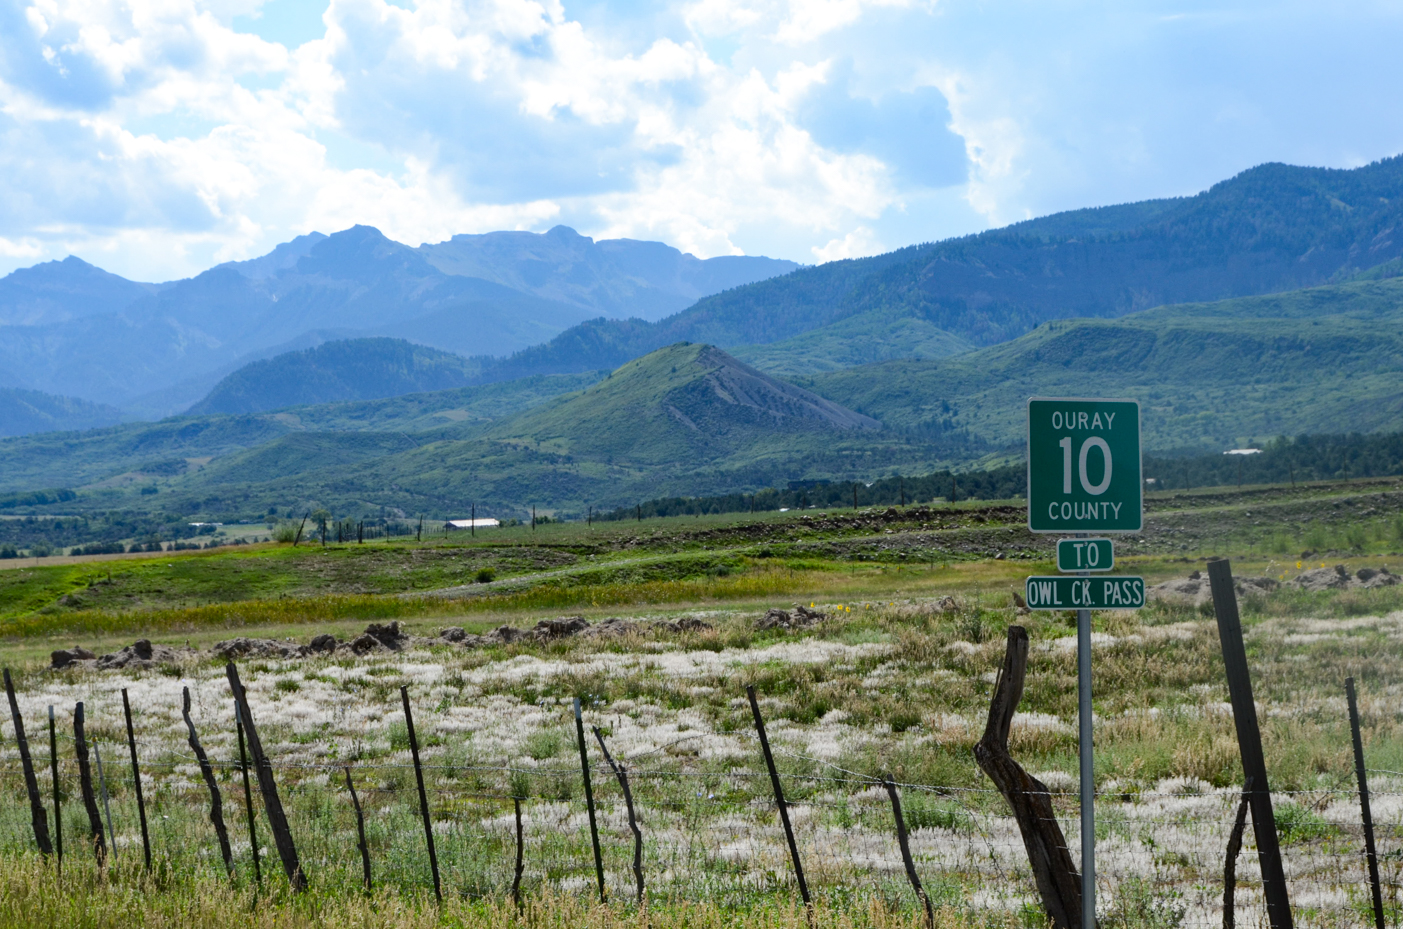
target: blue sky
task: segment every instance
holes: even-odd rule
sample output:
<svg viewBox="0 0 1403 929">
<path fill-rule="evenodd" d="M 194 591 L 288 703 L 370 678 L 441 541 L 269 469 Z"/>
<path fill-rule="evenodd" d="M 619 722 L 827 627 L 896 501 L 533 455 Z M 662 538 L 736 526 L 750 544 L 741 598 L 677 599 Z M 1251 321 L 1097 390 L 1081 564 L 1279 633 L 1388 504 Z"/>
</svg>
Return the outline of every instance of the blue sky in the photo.
<svg viewBox="0 0 1403 929">
<path fill-rule="evenodd" d="M 659 239 L 700 255 L 765 254 L 813 263 L 962 234 L 1064 209 L 1192 193 L 1264 160 L 1348 168 L 1403 152 L 1397 50 L 1403 43 L 1403 2 L 1004 2 L 1000 0 L 329 0 L 0 0 L 0 273 L 72 253 L 125 276 L 158 281 L 193 274 L 215 262 L 259 255 L 297 234 L 367 222 L 410 244 L 496 229 L 543 230 L 562 222 L 592 236 Z"/>
</svg>

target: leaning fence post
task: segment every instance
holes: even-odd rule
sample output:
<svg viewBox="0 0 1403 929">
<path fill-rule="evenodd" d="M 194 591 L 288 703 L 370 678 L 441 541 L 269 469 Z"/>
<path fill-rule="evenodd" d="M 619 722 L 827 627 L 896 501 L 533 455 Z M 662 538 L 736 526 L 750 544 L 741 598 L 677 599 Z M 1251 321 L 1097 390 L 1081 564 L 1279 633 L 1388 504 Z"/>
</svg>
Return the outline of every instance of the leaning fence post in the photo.
<svg viewBox="0 0 1403 929">
<path fill-rule="evenodd" d="M 246 812 L 255 880 L 255 884 L 261 884 L 261 871 L 260 856 L 256 832 L 255 816 L 249 774 L 249 767 L 246 752 L 243 720 L 239 702 L 236 699 L 234 705 L 239 756 L 244 791 Z"/>
<path fill-rule="evenodd" d="M 520 907 L 520 887 L 524 869 L 524 838 L 521 811 L 521 798 L 513 796 L 515 818 L 516 836 L 516 851 L 515 868 L 511 894 L 515 906 Z"/>
<path fill-rule="evenodd" d="M 1011 755 L 1007 744 L 1012 721 L 1024 690 L 1029 642 L 1025 627 L 1009 626 L 1004 662 L 995 684 L 985 731 L 974 749 L 975 761 L 994 784 L 1009 805 L 1018 824 L 1038 890 L 1048 917 L 1055 929 L 1070 929 L 1081 924 L 1082 903 L 1080 879 L 1051 803 L 1049 790 L 1041 781 L 1026 772 Z"/>
<path fill-rule="evenodd" d="M 1230 833 L 1225 855 L 1224 872 L 1223 924 L 1224 929 L 1234 929 L 1235 921 L 1235 910 L 1236 864 L 1240 851 L 1250 804 L 1252 779 L 1248 776 L 1244 783 L 1244 788 L 1238 806 L 1234 823 Z"/>
<path fill-rule="evenodd" d="M 106 845 L 103 825 L 92 782 L 85 731 L 85 707 L 82 701 L 76 703 L 73 717 L 75 744 L 75 750 L 79 771 L 81 794 L 89 821 L 90 835 L 95 855 L 100 865 L 106 860 Z"/>
<path fill-rule="evenodd" d="M 146 870 L 151 870 L 151 855 L 146 815 L 132 717 L 127 689 L 123 687 L 122 691 L 124 713 L 130 752 L 130 756 L 140 823 Z"/>
<path fill-rule="evenodd" d="M 1228 559 L 1210 559 L 1207 566 L 1218 627 L 1244 774 L 1252 779 L 1252 817 L 1262 877 L 1268 920 L 1272 929 L 1291 929 L 1293 922 L 1276 829 L 1259 727 L 1230 565 Z"/>
<path fill-rule="evenodd" d="M 421 766 L 416 734 L 406 685 L 400 688 L 407 726 L 407 730 L 415 773 L 420 803 L 420 808 L 425 834 L 436 898 L 441 902 L 442 896 L 439 870 L 428 802 Z"/>
<path fill-rule="evenodd" d="M 196 757 L 199 768 L 210 795 L 210 809 L 209 818 L 215 829 L 227 874 L 233 875 L 234 863 L 223 814 L 222 797 L 211 765 L 198 737 L 191 715 L 191 699 L 188 687 L 183 687 L 182 712 L 184 721 L 187 727 L 189 745 Z"/>
<path fill-rule="evenodd" d="M 363 868 L 363 881 L 365 892 L 370 893 L 372 889 L 372 878 L 371 865 L 366 838 L 363 812 L 352 780 L 350 766 L 344 767 L 347 787 L 351 797 L 356 818 L 358 837 L 358 849 L 361 855 Z"/>
<path fill-rule="evenodd" d="M 10 671 L 7 667 L 3 672 L 3 678 L 11 713 L 28 796 L 31 809 L 32 826 L 37 846 L 43 855 L 48 855 L 52 853 L 46 810 L 43 805 L 24 728 Z"/>
<path fill-rule="evenodd" d="M 577 740 L 582 768 L 582 772 L 594 858 L 597 876 L 599 894 L 601 903 L 605 902 L 605 882 L 601 850 L 598 834 L 587 753 L 582 721 L 581 700 L 575 697 L 573 707 L 577 731 Z"/>
<path fill-rule="evenodd" d="M 753 685 L 748 685 L 746 691 L 752 710 L 765 762 L 767 767 L 794 868 L 802 899 L 812 919 L 812 904 L 781 784 L 768 741 Z"/>
<path fill-rule="evenodd" d="M 1360 724 L 1354 681 L 1352 677 L 1345 679 L 1356 772 L 1361 809 L 1361 814 L 1376 929 L 1384 929 L 1385 924 L 1379 871 L 1375 843 Z"/>
<path fill-rule="evenodd" d="M 635 809 L 626 770 L 612 758 L 605 744 L 601 729 L 596 726 L 593 730 L 605 759 L 614 772 L 621 787 L 625 802 L 629 825 L 635 840 L 633 867 L 636 881 L 638 902 L 641 908 L 644 904 L 645 886 L 642 867 L 643 843 L 641 832 L 636 820 Z"/>
<path fill-rule="evenodd" d="M 231 660 L 226 667 L 226 672 L 232 691 L 242 710 L 250 750 L 253 754 L 266 814 L 286 874 L 293 889 L 300 892 L 306 889 L 307 883 L 281 802 L 270 762 L 263 750 L 244 690 L 235 665 Z"/>
<path fill-rule="evenodd" d="M 934 920 L 932 906 L 918 876 L 910 850 L 907 831 L 896 786 L 889 775 L 884 775 L 882 781 L 891 801 L 896 827 L 898 842 L 907 876 L 916 894 L 923 904 L 926 914 L 929 929 L 934 929 Z"/>
<path fill-rule="evenodd" d="M 54 821 L 55 829 L 54 833 L 57 867 L 60 873 L 63 859 L 62 828 L 60 801 L 60 786 L 58 772 L 58 761 L 55 717 L 53 704 L 48 706 L 51 774 L 54 810 Z"/>
<path fill-rule="evenodd" d="M 117 842 L 110 809 L 109 795 L 98 742 L 93 740 L 93 752 L 98 774 L 98 781 L 103 810 L 105 814 L 107 829 L 107 833 L 111 840 L 112 857 L 117 857 Z"/>
</svg>

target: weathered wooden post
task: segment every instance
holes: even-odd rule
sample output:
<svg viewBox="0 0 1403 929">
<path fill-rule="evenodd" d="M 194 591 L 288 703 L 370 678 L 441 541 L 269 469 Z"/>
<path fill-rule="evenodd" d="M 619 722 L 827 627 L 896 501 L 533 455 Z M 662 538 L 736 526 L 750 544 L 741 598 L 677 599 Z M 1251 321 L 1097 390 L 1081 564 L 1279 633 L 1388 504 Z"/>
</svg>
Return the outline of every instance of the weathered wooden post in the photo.
<svg viewBox="0 0 1403 929">
<path fill-rule="evenodd" d="M 364 819 L 362 809 L 352 780 L 350 766 L 344 767 L 347 787 L 351 798 L 356 818 L 358 838 L 358 848 L 362 858 L 364 890 L 369 894 L 372 889 L 372 878 L 371 865 L 366 837 Z"/>
<path fill-rule="evenodd" d="M 151 870 L 151 853 L 146 814 L 131 711 L 127 689 L 123 687 L 122 692 L 124 712 L 136 798 L 137 802 L 146 870 Z"/>
<path fill-rule="evenodd" d="M 583 782 L 587 806 L 593 853 L 598 883 L 598 890 L 601 904 L 605 902 L 606 896 L 605 880 L 594 805 L 591 780 L 582 720 L 581 701 L 575 697 L 573 707 L 577 733 L 577 741 L 582 769 Z"/>
<path fill-rule="evenodd" d="M 54 706 L 48 705 L 51 776 L 54 810 L 54 839 L 57 865 L 60 875 L 63 858 L 62 827 L 60 800 L 60 789 Z"/>
<path fill-rule="evenodd" d="M 1011 723 L 1024 689 L 1028 651 L 1028 636 L 1025 627 L 1009 626 L 1004 664 L 994 689 L 986 730 L 974 750 L 977 763 L 1008 802 L 1018 823 L 1038 889 L 1048 916 L 1056 929 L 1075 929 L 1081 922 L 1082 899 L 1079 877 L 1051 803 L 1049 790 L 1042 782 L 1027 773 L 1010 755 L 1007 744 Z"/>
<path fill-rule="evenodd" d="M 107 833 L 111 841 L 112 856 L 116 858 L 118 853 L 114 826 L 110 808 L 109 796 L 100 751 L 100 744 L 94 739 L 93 744 L 93 753 L 98 775 L 98 784 L 103 811 L 106 819 Z"/>
<path fill-rule="evenodd" d="M 406 686 L 401 685 L 401 693 L 417 786 L 421 813 L 436 897 L 441 903 L 442 899 L 441 883 L 431 819 L 420 759 L 416 733 Z"/>
<path fill-rule="evenodd" d="M 236 731 L 239 750 L 239 760 L 244 792 L 246 814 L 255 879 L 256 883 L 261 884 L 261 864 L 256 829 L 254 808 L 249 773 L 249 768 L 245 745 L 244 727 L 239 703 L 236 699 L 234 706 L 236 723 Z"/>
<path fill-rule="evenodd" d="M 90 836 L 95 856 L 100 865 L 105 863 L 106 855 L 106 845 L 104 829 L 93 786 L 89 761 L 89 753 L 85 733 L 85 704 L 80 701 L 75 706 L 73 721 L 74 727 L 75 751 L 79 770 L 80 790 L 84 805 L 89 821 Z"/>
<path fill-rule="evenodd" d="M 899 847 L 907 876 L 918 898 L 922 903 L 926 912 L 928 929 L 934 929 L 933 908 L 918 876 L 910 850 L 908 836 L 898 792 L 895 784 L 889 775 L 884 775 L 882 781 L 891 801 L 895 822 Z"/>
<path fill-rule="evenodd" d="M 802 868 L 802 864 L 778 773 L 774 763 L 753 685 L 748 685 L 746 691 L 753 715 L 762 749 L 763 757 L 767 767 L 794 868 L 802 899 L 812 920 L 812 903 L 806 880 Z"/>
<path fill-rule="evenodd" d="M 230 661 L 225 667 L 234 697 L 240 703 L 250 750 L 253 755 L 267 818 L 286 874 L 293 889 L 299 892 L 306 891 L 307 883 L 281 802 L 271 764 L 263 749 L 243 686 L 234 663 Z"/>
<path fill-rule="evenodd" d="M 49 834 L 47 814 L 42 801 L 24 728 L 10 671 L 7 667 L 3 672 L 3 679 L 9 704 L 31 811 L 32 826 L 36 843 L 41 853 L 47 856 L 53 852 Z"/>
<path fill-rule="evenodd" d="M 222 858 L 228 874 L 232 876 L 234 872 L 234 863 L 223 814 L 222 797 L 211 765 L 199 739 L 191 715 L 191 699 L 188 687 L 184 687 L 182 697 L 182 715 L 187 728 L 187 741 L 196 757 L 201 774 L 210 795 L 210 809 L 209 818 L 216 832 Z"/>
<path fill-rule="evenodd" d="M 1346 679 L 1346 688 L 1357 782 L 1360 801 L 1362 823 L 1376 929 L 1384 929 L 1385 923 L 1380 880 L 1360 724 L 1354 681 L 1351 677 Z"/>
<path fill-rule="evenodd" d="M 516 853 L 515 866 L 511 894 L 514 905 L 520 908 L 520 887 L 524 869 L 524 837 L 521 810 L 521 798 L 513 796 L 516 834 Z"/>
<path fill-rule="evenodd" d="M 596 726 L 593 730 L 605 759 L 615 774 L 620 785 L 625 800 L 629 826 L 634 836 L 634 848 L 633 869 L 636 881 L 638 902 L 641 908 L 645 901 L 645 887 L 642 867 L 643 841 L 640 829 L 637 822 L 630 786 L 625 768 L 613 759 L 606 746 L 600 728 Z"/>
<path fill-rule="evenodd" d="M 1234 929 L 1235 921 L 1236 864 L 1240 851 L 1250 804 L 1251 778 L 1245 780 L 1243 793 L 1239 802 L 1233 826 L 1230 833 L 1225 855 L 1224 874 L 1223 922 L 1224 929 Z"/>
<path fill-rule="evenodd" d="M 1276 829 L 1259 727 L 1230 565 L 1228 559 L 1210 559 L 1207 565 L 1213 602 L 1218 625 L 1239 748 L 1245 776 L 1251 779 L 1251 809 L 1269 923 L 1272 929 L 1291 929 L 1293 922 Z"/>
</svg>

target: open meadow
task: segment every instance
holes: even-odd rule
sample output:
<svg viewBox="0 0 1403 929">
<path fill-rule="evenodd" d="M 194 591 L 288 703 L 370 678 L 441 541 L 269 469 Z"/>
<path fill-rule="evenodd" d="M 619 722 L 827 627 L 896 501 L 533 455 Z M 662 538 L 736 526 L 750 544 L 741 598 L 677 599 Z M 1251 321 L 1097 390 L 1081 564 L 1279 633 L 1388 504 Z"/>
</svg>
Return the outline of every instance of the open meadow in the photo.
<svg viewBox="0 0 1403 929">
<path fill-rule="evenodd" d="M 1078 857 L 1075 629 L 1067 614 L 1018 609 L 1023 576 L 1052 571 L 1049 540 L 1029 534 L 1015 501 L 541 526 L 349 545 L 266 545 L 49 564 L 29 560 L 0 571 L 0 663 L 10 668 L 50 824 L 53 816 L 48 711 L 54 707 L 64 851 L 62 875 L 37 852 L 11 715 L 0 714 L 0 919 L 6 926 L 510 925 L 801 926 L 806 920 L 746 689 L 756 689 L 819 926 L 924 926 L 927 917 L 906 876 L 886 776 L 899 794 L 913 861 L 940 926 L 1042 925 L 1018 825 L 974 759 L 1011 624 L 1031 636 L 1027 684 L 1010 736 L 1012 755 L 1048 787 L 1074 858 Z M 1360 569 L 1403 569 L 1403 491 L 1395 479 L 1150 494 L 1144 534 L 1117 544 L 1122 569 L 1155 584 L 1188 577 L 1210 554 L 1231 557 L 1235 576 L 1271 579 L 1240 598 L 1293 908 L 1300 926 L 1364 926 L 1371 917 L 1343 681 L 1357 681 L 1390 926 L 1403 917 L 1403 584 L 1359 583 Z M 1224 852 L 1243 783 L 1213 609 L 1191 593 L 1156 597 L 1144 610 L 1094 615 L 1098 880 L 1102 926 L 1221 926 Z M 227 662 L 236 662 L 310 888 L 290 891 L 254 780 L 252 837 Z M 88 740 L 100 750 L 114 842 L 105 868 L 97 867 L 77 770 L 73 709 L 82 701 Z M 220 792 L 233 869 L 227 874 L 181 705 L 188 688 L 192 721 Z M 1260 874 L 1250 828 L 1237 869 L 1239 926 L 1263 922 Z M 152 859 L 146 873 L 122 693 L 130 700 Z M 574 706 L 579 700 L 607 903 L 601 906 Z M 417 745 L 444 902 L 437 904 L 412 755 Z M 639 872 L 625 794 L 600 745 L 625 768 L 642 845 Z M 349 777 L 362 810 L 373 889 L 366 893 Z M 77 647 L 99 657 L 51 670 L 51 651 Z M 401 697 L 412 704 L 414 743 Z"/>
</svg>

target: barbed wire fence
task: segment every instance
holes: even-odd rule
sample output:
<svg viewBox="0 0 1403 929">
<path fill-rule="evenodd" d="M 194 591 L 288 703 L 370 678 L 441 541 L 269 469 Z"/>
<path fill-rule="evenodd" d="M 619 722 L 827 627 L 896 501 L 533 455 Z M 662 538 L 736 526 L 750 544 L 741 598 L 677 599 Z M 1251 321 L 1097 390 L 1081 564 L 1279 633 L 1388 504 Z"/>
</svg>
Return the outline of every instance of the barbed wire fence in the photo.
<svg viewBox="0 0 1403 929">
<path fill-rule="evenodd" d="M 643 848 L 642 867 L 648 901 L 698 898 L 740 905 L 763 894 L 794 895 L 797 885 L 766 769 L 707 762 L 672 750 L 690 740 L 686 737 L 619 760 L 629 781 Z M 597 878 L 580 767 L 553 759 L 541 764 L 421 763 L 444 894 L 509 897 L 516 882 L 518 840 L 522 851 L 520 891 L 594 892 Z M 1137 908 L 1183 926 L 1222 926 L 1224 856 L 1242 788 L 1179 778 L 1150 788 L 1113 788 L 1097 794 L 1098 893 L 1104 913 Z M 344 778 L 348 768 L 357 791 L 375 885 L 424 890 L 434 887 L 412 764 L 359 757 L 314 762 L 270 759 L 307 880 L 326 890 L 355 889 L 363 884 L 357 815 Z M 778 747 L 774 750 L 805 875 L 819 898 L 839 901 L 875 895 L 900 908 L 921 908 L 903 865 L 892 806 L 883 778 L 838 766 L 826 759 Z M 897 781 L 913 862 L 932 906 L 995 911 L 1035 909 L 1039 902 L 1017 823 L 994 788 Z M 1293 907 L 1317 925 L 1367 925 L 1373 919 L 1358 792 L 1352 785 L 1299 791 L 1274 790 Z M 172 873 L 224 872 L 196 756 L 170 742 L 136 739 L 155 866 Z M 589 752 L 606 894 L 618 906 L 634 905 L 634 839 L 621 787 L 597 749 Z M 255 881 L 247 811 L 252 800 L 264 881 L 281 880 L 258 781 L 245 793 L 242 763 L 214 752 L 209 759 L 222 796 L 236 863 L 235 881 Z M 65 856 L 92 856 L 85 815 L 77 802 L 74 735 L 55 729 L 59 783 L 53 784 L 49 730 L 25 721 L 34 774 L 51 818 L 55 788 L 62 801 Z M 1374 826 L 1387 924 L 1397 926 L 1403 916 L 1403 772 L 1370 768 Z M 99 785 L 110 804 L 110 867 L 137 867 L 143 859 L 136 790 L 124 739 L 97 740 L 107 763 Z M 38 855 L 12 723 L 0 718 L 0 853 Z M 1240 925 L 1264 924 L 1265 908 L 1248 830 L 1248 846 L 1236 864 L 1236 908 Z M 1079 848 L 1076 790 L 1048 790 L 1074 860 Z"/>
</svg>

